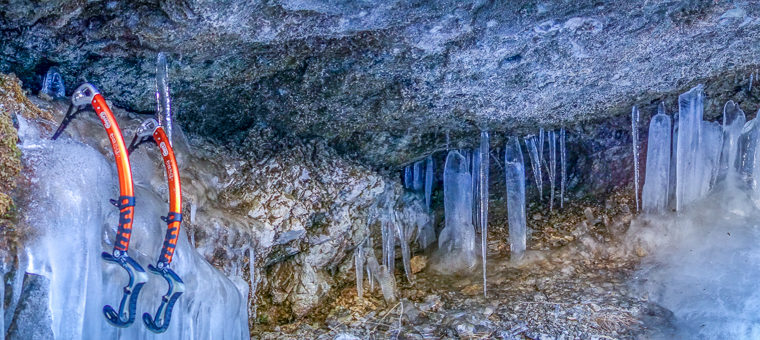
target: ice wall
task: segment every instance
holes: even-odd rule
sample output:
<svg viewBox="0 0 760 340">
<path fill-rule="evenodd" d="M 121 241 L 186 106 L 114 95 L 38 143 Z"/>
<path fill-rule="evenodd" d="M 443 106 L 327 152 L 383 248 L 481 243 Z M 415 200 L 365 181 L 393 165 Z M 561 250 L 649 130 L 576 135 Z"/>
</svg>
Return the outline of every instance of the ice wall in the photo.
<svg viewBox="0 0 760 340">
<path fill-rule="evenodd" d="M 185 282 L 186 290 L 175 306 L 170 326 L 165 334 L 153 334 L 144 327 L 139 317 L 144 312 L 154 313 L 167 287 L 164 278 L 151 274 L 138 299 L 138 319 L 129 328 L 117 329 L 107 324 L 102 313 L 104 304 L 118 304 L 127 275 L 120 267 L 105 264 L 100 258 L 100 252 L 111 249 L 119 212 L 107 202 L 118 195 L 116 173 L 111 161 L 92 147 L 66 137 L 53 142 L 40 137 L 36 126 L 19 117 L 21 147 L 32 190 L 29 196 L 34 198 L 25 213 L 26 221 L 36 236 L 24 251 L 29 260 L 27 272 L 40 275 L 49 280 L 49 309 L 52 324 L 27 324 L 18 319 L 19 327 L 49 327 L 57 339 L 249 339 L 246 299 L 231 281 L 202 258 L 190 244 L 184 229 L 181 230 L 172 267 Z M 161 164 L 146 157 L 134 157 L 132 165 L 136 183 L 136 200 L 135 219 L 130 248 L 131 256 L 144 266 L 156 261 L 167 225 L 158 218 L 166 214 L 168 207 L 164 195 L 150 183 L 163 183 Z M 147 174 L 156 178 L 140 177 Z"/>
</svg>

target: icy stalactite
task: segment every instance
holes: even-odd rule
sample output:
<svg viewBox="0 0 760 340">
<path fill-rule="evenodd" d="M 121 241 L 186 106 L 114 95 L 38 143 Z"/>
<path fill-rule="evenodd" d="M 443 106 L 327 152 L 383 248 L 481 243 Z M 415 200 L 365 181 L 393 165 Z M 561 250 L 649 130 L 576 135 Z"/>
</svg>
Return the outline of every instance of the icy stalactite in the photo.
<svg viewBox="0 0 760 340">
<path fill-rule="evenodd" d="M 517 261 L 521 259 L 526 249 L 527 237 L 527 230 L 525 204 L 525 172 L 523 155 L 519 144 L 519 140 L 515 137 L 508 137 L 505 147 L 505 158 L 506 190 L 508 213 L 509 234 L 511 261 Z M 550 131 L 550 139 L 554 135 Z"/>
<path fill-rule="evenodd" d="M 531 163 L 532 171 L 538 194 L 539 201 L 543 200 L 542 199 L 542 173 L 538 149 L 536 144 L 537 140 L 537 136 L 527 136 L 524 140 L 529 156 Z"/>
<path fill-rule="evenodd" d="M 429 155 L 426 159 L 425 185 L 425 198 L 426 206 L 429 210 L 431 206 L 431 200 L 432 192 L 434 177 L 434 165 L 432 155 Z"/>
<path fill-rule="evenodd" d="M 471 269 L 476 265 L 477 259 L 475 249 L 475 234 L 472 222 L 472 199 L 471 178 L 467 158 L 458 151 L 449 151 L 444 168 L 444 200 L 445 226 L 439 235 L 438 244 L 438 255 L 440 259 L 440 263 L 437 267 L 440 272 L 454 272 Z"/>
<path fill-rule="evenodd" d="M 489 169 L 490 141 L 490 137 L 488 131 L 481 131 L 480 142 L 480 148 L 479 152 L 482 156 L 478 170 L 478 181 L 479 185 L 478 189 L 479 197 L 479 214 L 481 230 L 481 255 L 483 275 L 483 284 L 484 296 L 487 296 L 487 277 L 486 273 L 487 255 L 488 214 L 489 182 Z"/>
<path fill-rule="evenodd" d="M 660 112 L 652 118 L 649 127 L 645 180 L 642 192 L 642 210 L 647 213 L 661 214 L 665 212 L 668 205 L 668 193 L 670 177 L 671 144 L 671 124 L 670 117 L 664 113 L 664 105 L 660 104 Z"/>
<path fill-rule="evenodd" d="M 676 210 L 676 192 L 677 182 L 676 178 L 677 170 L 677 156 L 678 134 L 678 128 L 679 114 L 675 113 L 673 116 L 672 129 L 672 140 L 670 168 L 670 175 L 668 191 L 668 207 L 672 210 Z M 663 114 L 664 112 L 664 103 L 663 105 Z"/>
<path fill-rule="evenodd" d="M 109 241 L 113 240 L 119 212 L 107 202 L 117 195 L 116 175 L 108 159 L 91 147 L 66 138 L 53 141 L 40 139 L 36 131 L 30 132 L 26 128 L 20 130 L 21 146 L 25 163 L 34 170 L 30 172 L 33 193 L 30 197 L 44 198 L 31 203 L 26 215 L 32 217 L 27 221 L 37 237 L 27 245 L 26 253 L 31 257 L 25 271 L 43 276 L 49 280 L 49 302 L 52 319 L 50 327 L 57 339 L 91 338 L 96 339 L 212 338 L 225 339 L 249 339 L 245 301 L 238 289 L 229 279 L 212 266 L 189 244 L 185 229 L 181 229 L 172 266 L 185 282 L 186 291 L 174 307 L 171 324 L 167 332 L 159 336 L 150 332 L 137 321 L 132 327 L 121 329 L 114 328 L 106 323 L 102 310 L 105 304 L 118 302 L 127 278 L 123 269 L 103 265 L 99 255 L 103 249 L 110 249 Z M 151 188 L 138 183 L 135 187 L 137 200 L 130 254 L 141 264 L 151 263 L 158 257 L 166 226 L 159 218 L 165 211 L 164 197 Z M 137 302 L 138 315 L 147 312 L 151 313 L 166 290 L 166 284 L 162 277 L 151 275 Z M 157 177 L 163 175 L 159 168 L 148 171 L 140 170 L 145 166 L 155 167 L 154 163 L 132 163 L 135 173 L 154 173 Z M 22 325 L 22 327 L 41 327 L 45 325 Z"/>
<path fill-rule="evenodd" d="M 361 299 L 363 296 L 363 280 L 364 266 L 365 262 L 363 245 L 360 245 L 356 247 L 354 254 L 355 270 L 355 274 L 357 294 Z"/>
<path fill-rule="evenodd" d="M 678 142 L 676 151 L 677 155 L 676 172 L 676 208 L 679 212 L 689 203 L 699 198 L 701 189 L 700 182 L 700 151 L 699 146 L 702 126 L 703 108 L 703 86 L 700 84 L 689 91 L 679 96 Z"/>
<path fill-rule="evenodd" d="M 40 92 L 42 94 L 44 94 L 52 98 L 60 98 L 65 97 L 65 88 L 63 80 L 61 75 L 56 67 L 51 67 L 47 72 L 42 84 Z"/>
<path fill-rule="evenodd" d="M 413 169 L 412 165 L 406 165 L 404 169 L 404 187 L 410 189 L 408 188 L 412 188 L 413 184 Z"/>
<path fill-rule="evenodd" d="M 412 190 L 416 191 L 422 191 L 424 184 L 424 174 L 423 169 L 424 161 L 418 161 L 414 163 L 412 172 L 413 172 Z"/>
<path fill-rule="evenodd" d="M 723 124 L 723 144 L 721 156 L 720 177 L 732 176 L 728 173 L 734 173 L 737 168 L 738 145 L 742 130 L 746 121 L 745 113 L 733 101 L 729 101 L 724 105 Z"/>
<path fill-rule="evenodd" d="M 566 192 L 567 178 L 567 171 L 566 138 L 566 132 L 564 127 L 560 129 L 559 143 L 560 145 L 560 201 L 560 208 L 563 208 L 564 204 L 564 197 Z"/>
<path fill-rule="evenodd" d="M 379 285 L 385 301 L 388 302 L 392 302 L 396 300 L 396 284 L 394 276 L 392 274 L 393 270 L 388 270 L 387 266 L 382 266 L 378 264 L 377 260 L 372 252 L 370 252 L 366 259 L 367 266 L 370 274 Z"/>
<path fill-rule="evenodd" d="M 471 152 L 472 156 L 471 163 L 471 184 L 473 201 L 472 218 L 473 224 L 476 231 L 480 231 L 481 227 L 480 218 L 480 209 L 479 190 L 480 182 L 478 177 L 480 172 L 481 160 L 481 153 L 480 149 L 473 149 Z"/>
<path fill-rule="evenodd" d="M 556 167 L 557 163 L 556 156 L 556 147 L 557 137 L 555 131 L 548 131 L 548 151 L 549 153 L 548 170 L 550 185 L 550 211 L 553 211 L 555 191 L 556 175 Z"/>
<path fill-rule="evenodd" d="M 364 255 L 365 267 L 368 281 L 370 289 L 370 292 L 374 291 L 374 278 L 370 270 L 370 268 L 367 264 L 368 258 L 367 254 L 371 254 L 369 256 L 373 257 L 374 258 L 375 257 L 374 252 L 374 245 L 372 237 L 369 237 L 367 241 L 367 246 L 366 244 L 367 251 Z M 374 262 L 377 262 L 376 258 Z"/>
<path fill-rule="evenodd" d="M 716 122 L 709 122 L 703 121 L 701 129 L 702 130 L 700 144 L 700 150 L 702 153 L 700 160 L 701 174 L 701 188 L 699 198 L 704 197 L 715 184 L 719 173 L 721 151 L 723 143 L 723 131 L 721 125 Z"/>
<path fill-rule="evenodd" d="M 539 128 L 538 141 L 537 140 L 538 150 L 538 154 L 540 165 L 541 166 L 546 167 L 548 172 L 548 166 L 544 157 L 545 136 L 546 134 L 543 128 Z"/>
<path fill-rule="evenodd" d="M 164 129 L 170 144 L 173 145 L 172 134 L 173 129 L 172 128 L 173 121 L 171 109 L 170 93 L 170 89 L 168 77 L 168 66 L 166 57 L 164 53 L 160 52 L 157 56 L 156 71 L 156 78 L 157 120 Z"/>
<path fill-rule="evenodd" d="M 411 239 L 411 235 L 414 229 L 410 228 L 415 226 L 409 225 L 405 223 L 398 223 L 402 220 L 396 218 L 397 222 L 393 224 L 395 228 L 395 234 L 399 241 L 401 249 L 403 267 L 408 281 L 412 283 L 414 282 L 413 273 L 412 275 L 410 259 L 411 261 L 411 251 L 410 247 Z M 427 225 L 427 223 L 424 223 L 423 226 Z M 395 213 L 394 211 L 389 213 Z"/>
<path fill-rule="evenodd" d="M 390 221 L 388 216 L 381 219 L 381 229 L 383 261 L 383 266 L 392 272 L 395 267 L 395 228 L 393 225 L 393 221 Z"/>
<path fill-rule="evenodd" d="M 634 195 L 636 207 L 636 211 L 640 211 L 639 192 L 639 185 L 640 181 L 639 176 L 639 168 L 638 135 L 638 126 L 640 114 L 636 106 L 633 106 L 631 114 L 632 147 L 632 151 L 634 174 Z"/>
</svg>

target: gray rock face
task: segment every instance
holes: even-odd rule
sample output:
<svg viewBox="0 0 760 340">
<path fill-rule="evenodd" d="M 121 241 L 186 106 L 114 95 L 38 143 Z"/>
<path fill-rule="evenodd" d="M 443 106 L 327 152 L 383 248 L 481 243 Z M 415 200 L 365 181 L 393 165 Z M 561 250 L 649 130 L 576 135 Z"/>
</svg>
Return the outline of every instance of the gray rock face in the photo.
<svg viewBox="0 0 760 340">
<path fill-rule="evenodd" d="M 54 334 L 49 326 L 51 323 L 51 317 L 48 304 L 48 292 L 49 280 L 42 276 L 31 274 L 25 274 L 23 281 L 23 286 L 19 303 L 15 310 L 14 315 L 6 336 L 9 340 L 24 339 L 54 339 Z"/>
<path fill-rule="evenodd" d="M 333 147 L 375 166 L 397 166 L 444 146 L 447 130 L 455 140 L 475 139 L 479 125 L 497 132 L 526 132 L 539 126 L 569 125 L 626 113 L 632 104 L 648 104 L 659 99 L 671 99 L 697 82 L 707 82 L 708 111 L 718 108 L 726 98 L 756 104 L 759 96 L 746 92 L 750 73 L 758 66 L 755 57 L 760 54 L 760 7 L 747 3 L 734 4 L 700 0 L 584 2 L 388 1 L 345 2 L 280 0 L 267 2 L 235 0 L 176 0 L 135 2 L 103 1 L 14 1 L 0 10 L 0 72 L 16 72 L 35 92 L 48 66 L 58 65 L 68 85 L 87 80 L 96 83 L 116 104 L 145 113 L 153 110 L 154 59 L 157 51 L 167 51 L 179 121 L 189 132 L 227 142 L 244 141 L 251 132 L 268 126 L 283 134 L 325 137 Z"/>
</svg>

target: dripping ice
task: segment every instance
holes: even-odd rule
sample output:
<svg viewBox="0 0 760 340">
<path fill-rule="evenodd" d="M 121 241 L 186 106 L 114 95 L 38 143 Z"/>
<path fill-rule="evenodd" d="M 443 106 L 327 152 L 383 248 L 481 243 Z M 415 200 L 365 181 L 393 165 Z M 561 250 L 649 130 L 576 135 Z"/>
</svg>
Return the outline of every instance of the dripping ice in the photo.
<svg viewBox="0 0 760 340">
<path fill-rule="evenodd" d="M 479 211 L 479 220 L 481 235 L 481 256 L 483 276 L 483 285 L 484 295 L 487 295 L 487 249 L 488 217 L 489 175 L 490 137 L 488 131 L 482 131 L 480 137 L 480 163 L 478 167 L 478 175 Z"/>
</svg>

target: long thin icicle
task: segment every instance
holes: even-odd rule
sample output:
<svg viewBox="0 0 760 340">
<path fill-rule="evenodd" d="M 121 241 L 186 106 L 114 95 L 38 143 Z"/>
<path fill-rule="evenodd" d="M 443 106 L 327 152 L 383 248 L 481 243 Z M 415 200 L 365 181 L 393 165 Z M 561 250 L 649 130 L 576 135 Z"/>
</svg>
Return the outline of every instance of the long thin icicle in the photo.
<svg viewBox="0 0 760 340">
<path fill-rule="evenodd" d="M 363 284 L 364 262 L 363 243 L 356 247 L 354 256 L 355 264 L 356 285 L 358 297 L 363 298 Z"/>
<path fill-rule="evenodd" d="M 408 189 L 413 187 L 413 174 L 412 165 L 406 165 L 404 169 L 404 187 Z"/>
<path fill-rule="evenodd" d="M 415 191 L 422 191 L 424 183 L 423 175 L 424 175 L 423 169 L 424 161 L 421 160 L 414 163 L 413 170 L 413 178 L 412 189 Z"/>
<path fill-rule="evenodd" d="M 170 92 L 168 76 L 168 66 L 165 54 L 161 52 L 157 55 L 156 78 L 157 119 L 164 129 L 171 145 L 172 143 L 172 124 L 173 122 L 171 109 Z"/>
<path fill-rule="evenodd" d="M 516 137 L 509 137 L 507 140 L 505 154 L 505 164 L 506 186 L 508 213 L 510 249 L 511 255 L 511 261 L 519 261 L 523 256 L 526 248 L 527 238 L 527 231 L 525 205 L 525 182 L 524 159 L 520 148 L 519 141 Z M 550 139 L 553 134 L 550 131 Z"/>
<path fill-rule="evenodd" d="M 548 169 L 550 184 L 550 211 L 553 211 L 554 197 L 555 193 L 556 171 L 556 162 L 557 164 L 556 155 L 556 140 L 557 140 L 555 131 L 548 131 L 548 138 L 549 164 L 549 171 Z"/>
<path fill-rule="evenodd" d="M 529 156 L 531 163 L 533 175 L 535 181 L 539 199 L 540 202 L 542 199 L 542 173 L 538 149 L 536 144 L 537 136 L 529 136 L 524 139 L 525 144 L 528 151 Z"/>
<path fill-rule="evenodd" d="M 640 209 L 639 194 L 639 168 L 638 145 L 638 130 L 639 112 L 636 106 L 633 106 L 631 116 L 632 138 L 632 151 L 633 155 L 634 175 L 634 194 L 636 205 L 636 209 L 637 213 Z"/>
<path fill-rule="evenodd" d="M 560 129 L 560 162 L 561 170 L 560 168 L 561 177 L 560 188 L 561 186 L 560 197 L 560 208 L 563 208 L 564 202 L 564 196 L 566 191 L 567 173 L 566 147 L 566 132 L 564 127 Z"/>
<path fill-rule="evenodd" d="M 479 178 L 479 186 L 480 202 L 479 206 L 480 210 L 479 217 L 480 217 L 481 235 L 481 245 L 483 277 L 483 288 L 484 296 L 487 296 L 487 243 L 488 221 L 488 202 L 489 192 L 488 188 L 489 180 L 489 171 L 490 137 L 488 131 L 481 131 L 480 142 L 480 153 L 482 156 L 480 162 L 478 178 Z"/>
<path fill-rule="evenodd" d="M 426 160 L 425 188 L 425 197 L 426 205 L 429 211 L 431 205 L 431 199 L 434 176 L 434 167 L 432 155 L 429 155 Z"/>
<path fill-rule="evenodd" d="M 480 230 L 480 212 L 479 187 L 479 178 L 481 159 L 481 151 L 477 148 L 472 150 L 472 154 L 471 181 L 472 192 L 473 202 L 473 224 L 476 231 Z"/>
</svg>

